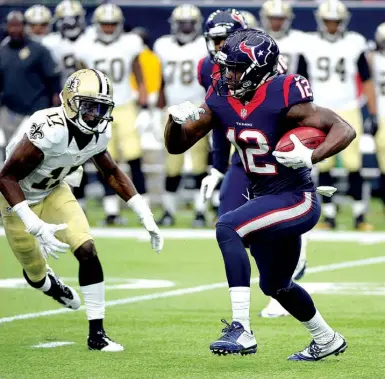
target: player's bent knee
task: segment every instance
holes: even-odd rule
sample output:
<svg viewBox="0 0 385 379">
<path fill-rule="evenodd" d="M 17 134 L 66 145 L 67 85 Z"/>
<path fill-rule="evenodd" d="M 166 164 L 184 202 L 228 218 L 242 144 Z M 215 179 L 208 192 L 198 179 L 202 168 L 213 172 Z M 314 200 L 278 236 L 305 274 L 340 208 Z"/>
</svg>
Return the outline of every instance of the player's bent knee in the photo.
<svg viewBox="0 0 385 379">
<path fill-rule="evenodd" d="M 291 279 L 288 283 L 283 283 L 280 281 L 275 281 L 270 279 L 266 281 L 261 275 L 259 284 L 260 288 L 265 295 L 270 297 L 277 298 L 278 297 L 280 292 L 282 291 L 286 291 L 290 290 L 291 283 Z"/>
<path fill-rule="evenodd" d="M 89 240 L 85 242 L 73 252 L 78 261 L 87 261 L 97 256 L 97 253 L 95 245 L 93 240 Z"/>
<path fill-rule="evenodd" d="M 225 223 L 221 222 L 222 216 L 221 218 L 216 225 L 216 238 L 219 244 L 227 242 L 232 240 L 235 238 L 240 238 L 236 231 L 229 225 Z"/>
</svg>

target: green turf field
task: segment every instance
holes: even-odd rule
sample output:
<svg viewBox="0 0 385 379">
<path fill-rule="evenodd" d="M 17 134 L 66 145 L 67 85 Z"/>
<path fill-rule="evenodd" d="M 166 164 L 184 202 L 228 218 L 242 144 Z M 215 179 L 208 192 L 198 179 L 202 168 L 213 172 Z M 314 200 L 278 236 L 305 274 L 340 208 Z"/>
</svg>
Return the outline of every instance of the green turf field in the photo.
<svg viewBox="0 0 385 379">
<path fill-rule="evenodd" d="M 309 242 L 309 270 L 303 281 L 314 293 L 316 304 L 330 324 L 346 337 L 349 347 L 343 355 L 315 363 L 285 361 L 288 355 L 305 347 L 311 340 L 304 330 L 292 317 L 270 320 L 260 319 L 257 315 L 268 299 L 261 294 L 257 284 L 253 284 L 252 301 L 252 325 L 258 341 L 258 354 L 249 357 L 231 356 L 221 357 L 210 355 L 208 345 L 217 338 L 222 327 L 221 318 L 231 319 L 230 306 L 221 256 L 214 240 L 199 232 L 193 239 L 183 239 L 186 233 L 171 231 L 167 236 L 164 251 L 159 256 L 151 250 L 147 242 L 124 238 L 96 238 L 108 288 L 107 297 L 106 328 L 110 336 L 125 346 L 126 350 L 120 353 L 89 352 L 86 348 L 87 324 L 84 310 L 67 312 L 37 291 L 24 287 L 22 281 L 3 281 L 8 278 L 21 279 L 21 270 L 9 249 L 4 237 L 0 237 L 2 255 L 0 271 L 0 379 L 79 378 L 83 379 L 160 378 L 233 379 L 239 378 L 288 379 L 292 378 L 329 379 L 380 379 L 385 377 L 385 253 L 383 244 L 360 243 L 360 236 L 344 234 L 352 242 Z M 77 263 L 69 253 L 51 263 L 57 273 L 76 287 Z M 73 344 L 53 348 L 31 347 L 37 345 L 67 341 Z M 172 233 L 177 234 L 180 239 L 172 239 Z M 43 317 L 43 311 L 54 311 Z M 257 277 L 255 267 L 252 276 Z"/>
</svg>

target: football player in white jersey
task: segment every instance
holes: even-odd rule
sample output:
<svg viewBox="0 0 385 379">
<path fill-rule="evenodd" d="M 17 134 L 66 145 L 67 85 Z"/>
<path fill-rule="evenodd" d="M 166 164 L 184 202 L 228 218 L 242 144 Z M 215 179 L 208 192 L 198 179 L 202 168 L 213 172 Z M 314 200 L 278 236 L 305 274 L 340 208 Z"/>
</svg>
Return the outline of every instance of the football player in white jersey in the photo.
<svg viewBox="0 0 385 379">
<path fill-rule="evenodd" d="M 139 87 L 139 106 L 147 107 L 147 94 L 138 57 L 144 47 L 142 39 L 138 35 L 131 33 L 123 33 L 124 19 L 122 11 L 116 4 L 101 4 L 95 11 L 93 17 L 96 33 L 96 37 L 91 39 L 85 38 L 84 44 L 80 44 L 77 54 L 77 58 L 85 67 L 99 70 L 107 74 L 111 79 L 115 95 L 114 99 L 116 106 L 113 113 L 112 136 L 108 149 L 112 157 L 119 162 L 127 162 L 130 166 L 133 182 L 140 194 L 144 195 L 146 191 L 145 179 L 141 166 L 141 159 L 142 153 L 139 134 L 135 126 L 135 121 L 137 114 L 137 107 L 129 80 L 131 74 L 133 71 Z M 105 223 L 109 225 L 123 223 L 122 219 L 119 215 L 119 197 L 106 185 L 103 201 L 104 208 L 106 215 Z M 92 45 L 92 50 L 88 47 Z"/>
<path fill-rule="evenodd" d="M 29 36 L 37 42 L 41 42 L 45 36 L 46 36 L 51 32 L 52 26 L 52 13 L 48 8 L 43 5 L 33 5 L 26 10 L 24 14 L 26 26 L 26 31 Z"/>
<path fill-rule="evenodd" d="M 251 12 L 242 10 L 240 11 L 244 18 L 249 29 L 250 28 L 255 29 L 259 29 L 260 27 L 258 20 L 256 18 Z"/>
<path fill-rule="evenodd" d="M 368 108 L 370 115 L 365 122 L 365 131 L 373 133 L 377 129 L 375 91 L 369 67 L 365 54 L 367 47 L 365 38 L 360 34 L 347 30 L 350 15 L 345 5 L 338 0 L 327 0 L 320 5 L 316 12 L 316 18 L 318 25 L 318 32 L 311 35 L 309 42 L 306 46 L 305 57 L 307 66 L 306 70 L 312 85 L 314 96 L 320 106 L 329 107 L 346 120 L 355 128 L 358 137 L 362 135 L 364 126 L 359 102 L 357 94 L 357 78 L 358 74 L 363 84 L 363 90 L 368 102 Z M 362 158 L 359 147 L 359 138 L 356 138 L 350 146 L 340 154 L 344 167 L 349 171 L 349 193 L 354 198 L 353 209 L 353 226 L 358 230 L 371 230 L 372 226 L 365 221 L 366 205 L 364 201 L 362 192 L 363 182 L 360 172 L 362 165 Z M 332 229 L 336 228 L 336 205 L 328 198 L 323 197 L 324 222 L 319 225 L 321 228 Z M 334 157 L 318 164 L 319 172 L 319 185 L 324 186 L 332 185 L 331 169 L 335 166 L 336 158 Z"/>
<path fill-rule="evenodd" d="M 272 36 L 279 46 L 280 53 L 284 58 L 288 68 L 288 73 L 298 73 L 304 75 L 301 71 L 303 57 L 302 54 L 303 48 L 307 43 L 307 34 L 299 30 L 292 29 L 291 25 L 294 18 L 294 14 L 291 5 L 287 2 L 280 0 L 268 0 L 263 4 L 259 13 L 262 27 L 268 34 Z"/>
<path fill-rule="evenodd" d="M 378 115 L 378 132 L 375 137 L 378 164 L 381 172 L 380 183 L 380 191 L 383 203 L 385 204 L 385 23 L 381 23 L 377 28 L 375 34 L 375 48 L 367 54 L 368 60 L 370 64 L 376 89 L 376 95 Z"/>
<path fill-rule="evenodd" d="M 75 290 L 63 283 L 51 270 L 47 270 L 47 259 L 49 255 L 57 258 L 56 252 L 63 253 L 70 248 L 79 263 L 79 283 L 84 299 L 89 326 L 88 346 L 89 350 L 122 351 L 124 346 L 112 341 L 106 334 L 103 325 L 105 310 L 105 288 L 102 269 L 86 217 L 67 184 L 63 179 L 91 158 L 98 170 L 109 184 L 138 216 L 144 226 L 150 234 L 152 247 L 158 252 L 162 250 L 163 240 L 155 223 L 150 209 L 125 173 L 123 173 L 107 151 L 107 147 L 111 132 L 111 114 L 114 107 L 112 83 L 108 77 L 98 70 L 79 70 L 69 77 L 61 94 L 62 106 L 37 111 L 7 146 L 6 162 L 0 173 L 0 206 L 2 219 L 9 245 L 22 266 L 24 277 L 30 285 L 69 308 L 76 309 L 80 307 L 80 299 Z"/>
<path fill-rule="evenodd" d="M 169 21 L 171 25 L 171 35 L 162 36 L 154 43 L 154 51 L 159 57 L 162 63 L 163 79 L 163 85 L 159 95 L 158 107 L 163 109 L 166 105 L 171 106 L 185 101 L 189 101 L 198 105 L 205 96 L 205 92 L 199 83 L 197 73 L 198 61 L 207 55 L 206 43 L 202 33 L 202 16 L 200 11 L 195 5 L 185 4 L 176 7 L 173 11 Z M 164 213 L 159 222 L 162 225 L 174 225 L 177 206 L 177 199 L 176 195 L 181 179 L 181 175 L 184 163 L 184 155 L 171 155 L 166 152 L 166 171 L 165 192 L 162 197 Z M 195 197 L 195 219 L 192 226 L 199 227 L 205 225 L 205 204 L 200 200 L 199 191 L 202 180 L 206 173 L 208 154 L 208 139 L 203 139 L 193 147 L 191 151 L 192 171 L 195 177 L 196 184 Z"/>
</svg>

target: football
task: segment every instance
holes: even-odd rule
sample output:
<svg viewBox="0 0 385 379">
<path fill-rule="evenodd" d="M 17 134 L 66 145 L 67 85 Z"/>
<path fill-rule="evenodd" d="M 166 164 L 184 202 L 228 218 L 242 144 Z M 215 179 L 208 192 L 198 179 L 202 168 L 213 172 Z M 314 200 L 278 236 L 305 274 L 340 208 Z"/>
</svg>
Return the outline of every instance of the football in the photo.
<svg viewBox="0 0 385 379">
<path fill-rule="evenodd" d="M 326 137 L 326 133 L 321 130 L 311 127 L 300 127 L 293 129 L 283 135 L 277 144 L 275 150 L 282 152 L 288 152 L 294 149 L 294 145 L 292 141 L 291 142 L 290 135 L 292 134 L 296 135 L 303 144 L 307 147 L 311 149 L 315 149 L 322 143 L 323 143 Z"/>
</svg>

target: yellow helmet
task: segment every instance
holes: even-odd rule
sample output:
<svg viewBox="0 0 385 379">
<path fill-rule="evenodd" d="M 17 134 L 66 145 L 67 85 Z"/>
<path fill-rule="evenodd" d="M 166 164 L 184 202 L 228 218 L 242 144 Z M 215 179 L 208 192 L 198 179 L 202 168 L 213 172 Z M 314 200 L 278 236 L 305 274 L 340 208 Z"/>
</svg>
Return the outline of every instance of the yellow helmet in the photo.
<svg viewBox="0 0 385 379">
<path fill-rule="evenodd" d="M 55 9 L 55 19 L 57 28 L 62 35 L 72 40 L 76 40 L 79 36 L 84 31 L 86 23 L 85 22 L 85 11 L 80 2 L 78 1 L 64 0 L 57 5 Z"/>
<path fill-rule="evenodd" d="M 244 18 L 246 22 L 248 28 L 254 29 L 258 29 L 259 27 L 259 23 L 255 16 L 250 12 L 248 11 L 242 10 L 240 11 Z"/>
<path fill-rule="evenodd" d="M 263 4 L 259 13 L 263 29 L 271 36 L 276 39 L 280 39 L 287 33 L 291 26 L 294 16 L 291 5 L 287 2 L 280 0 L 268 0 Z M 282 19 L 282 23 L 277 30 L 273 27 L 270 18 Z"/>
<path fill-rule="evenodd" d="M 111 113 L 114 107 L 113 96 L 113 88 L 110 79 L 103 73 L 97 70 L 89 69 L 84 69 L 75 72 L 68 78 L 60 95 L 62 105 L 66 118 L 80 129 L 80 131 L 86 134 L 102 133 L 106 130 L 108 123 L 112 121 Z"/>
<path fill-rule="evenodd" d="M 41 40 L 41 38 L 48 34 L 51 30 L 52 24 L 52 13 L 48 8 L 43 5 L 33 5 L 26 10 L 24 14 L 26 25 L 26 30 L 29 35 L 35 39 Z M 42 26 L 37 30 L 35 28 L 39 26 Z"/>
<path fill-rule="evenodd" d="M 123 13 L 120 7 L 114 4 L 109 3 L 98 6 L 93 15 L 92 21 L 96 26 L 96 30 L 98 38 L 105 43 L 110 43 L 116 40 L 120 36 L 123 31 L 124 23 L 124 18 Z M 103 29 L 102 24 L 116 25 L 114 29 L 112 29 L 110 33 L 106 33 Z"/>
<path fill-rule="evenodd" d="M 377 49 L 382 52 L 384 53 L 385 51 L 385 22 L 383 23 L 382 23 L 376 28 L 375 37 L 375 41 L 377 45 Z"/>
<path fill-rule="evenodd" d="M 315 17 L 318 25 L 318 29 L 322 34 L 325 38 L 331 41 L 335 41 L 340 38 L 345 31 L 350 20 L 350 13 L 345 5 L 341 1 L 337 0 L 326 0 L 319 6 L 315 13 Z M 339 23 L 336 33 L 329 33 L 325 21 L 335 21 Z"/>
<path fill-rule="evenodd" d="M 171 32 L 181 44 L 185 44 L 193 41 L 196 37 L 202 33 L 202 25 L 203 19 L 199 8 L 194 5 L 190 4 L 182 4 L 175 8 L 172 13 L 169 21 L 171 25 Z"/>
</svg>

